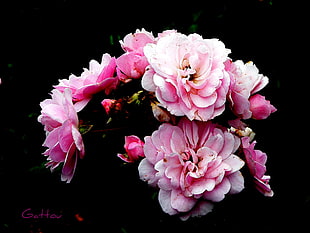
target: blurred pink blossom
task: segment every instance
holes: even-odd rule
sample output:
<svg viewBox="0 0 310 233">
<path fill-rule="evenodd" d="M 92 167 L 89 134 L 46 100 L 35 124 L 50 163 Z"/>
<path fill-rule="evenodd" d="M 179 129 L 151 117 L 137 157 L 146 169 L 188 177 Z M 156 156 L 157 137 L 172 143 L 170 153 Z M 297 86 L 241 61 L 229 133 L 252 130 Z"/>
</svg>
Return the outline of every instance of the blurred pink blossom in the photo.
<svg viewBox="0 0 310 233">
<path fill-rule="evenodd" d="M 147 181 L 149 185 L 156 186 L 160 189 L 159 194 L 159 202 L 164 212 L 172 215 L 179 214 L 184 221 L 191 216 L 199 216 L 204 215 L 211 211 L 213 207 L 212 202 L 218 202 L 224 199 L 225 195 L 239 193 L 244 187 L 244 180 L 239 170 L 243 167 L 244 163 L 239 157 L 234 154 L 240 144 L 240 139 L 232 134 L 226 129 L 210 122 L 189 121 L 187 118 L 182 118 L 177 126 L 166 123 L 162 124 L 157 131 L 150 136 L 145 137 L 145 142 L 144 149 L 145 157 L 141 162 L 138 167 L 141 180 Z"/>
<path fill-rule="evenodd" d="M 124 161 L 130 163 L 137 161 L 139 158 L 140 157 L 144 157 L 144 153 L 143 149 L 144 143 L 140 138 L 134 135 L 130 135 L 132 136 L 125 136 L 125 143 L 124 147 L 126 152 L 126 154 L 118 154 L 116 155 Z"/>
<path fill-rule="evenodd" d="M 265 166 L 267 159 L 267 155 L 261 151 L 259 150 L 254 150 L 255 144 L 256 146 L 256 141 L 255 141 L 250 144 L 250 138 L 248 137 L 244 137 L 240 140 L 242 140 L 242 145 L 246 160 L 246 163 L 249 168 L 251 174 L 254 178 L 254 180 L 256 187 L 260 192 L 266 196 L 271 197 L 272 197 L 274 193 L 273 192 L 269 184 L 270 176 L 265 175 L 266 170 L 266 166 Z"/>
<path fill-rule="evenodd" d="M 226 99 L 226 95 L 228 91 L 230 79 L 228 74 L 224 68 L 224 63 L 227 59 L 230 50 L 225 48 L 224 44 L 217 39 L 203 39 L 199 34 L 190 34 L 189 36 L 173 31 L 167 31 L 166 33 L 162 33 L 156 42 L 147 44 L 144 48 L 144 53 L 150 64 L 142 79 L 142 85 L 144 89 L 154 92 L 159 102 L 164 107 L 174 115 L 179 116 L 186 116 L 191 120 L 196 120 L 207 121 L 219 115 L 224 111 Z"/>
<path fill-rule="evenodd" d="M 117 113 L 121 111 L 122 109 L 122 104 L 120 100 L 110 99 L 104 99 L 101 103 L 101 104 L 105 110 L 107 114 L 108 115 L 112 113 Z"/>
<path fill-rule="evenodd" d="M 78 128 L 79 123 L 77 114 L 73 104 L 71 90 L 68 87 L 61 92 L 56 89 L 52 90 L 51 99 L 47 99 L 41 102 L 40 105 L 42 109 L 41 114 L 38 118 L 38 121 L 43 124 L 46 132 L 46 138 L 43 145 L 48 148 L 44 153 L 47 157 L 48 162 L 47 162 L 46 166 L 51 168 L 52 171 L 62 163 L 63 163 L 61 178 L 62 181 L 70 182 L 74 174 L 78 158 L 84 158 L 84 146 L 82 138 Z"/>
<path fill-rule="evenodd" d="M 101 104 L 105 110 L 107 114 L 109 114 L 112 108 L 116 101 L 117 100 L 111 99 L 104 99 L 101 103 Z"/>
</svg>

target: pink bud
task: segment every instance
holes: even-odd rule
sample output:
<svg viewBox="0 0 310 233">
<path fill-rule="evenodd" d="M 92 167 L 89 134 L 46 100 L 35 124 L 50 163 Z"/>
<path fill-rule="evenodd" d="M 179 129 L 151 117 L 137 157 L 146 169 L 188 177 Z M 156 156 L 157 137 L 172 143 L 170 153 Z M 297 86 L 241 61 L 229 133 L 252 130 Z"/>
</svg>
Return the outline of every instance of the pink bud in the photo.
<svg viewBox="0 0 310 233">
<path fill-rule="evenodd" d="M 142 55 L 144 46 L 149 43 L 153 43 L 155 40 L 155 39 L 151 32 L 148 32 L 144 29 L 140 30 L 138 30 L 134 33 L 133 34 L 131 33 L 125 36 L 123 40 L 124 41 L 120 41 L 121 46 L 125 52 L 137 52 Z"/>
<path fill-rule="evenodd" d="M 252 113 L 252 118 L 257 120 L 266 119 L 269 115 L 277 110 L 274 106 L 270 104 L 270 101 L 266 100 L 264 96 L 257 94 L 255 95 L 250 97 L 249 102 L 250 100 L 250 110 Z"/>
<path fill-rule="evenodd" d="M 145 56 L 141 56 L 141 55 L 137 53 L 132 52 L 130 53 L 126 53 L 122 55 L 116 60 L 118 77 L 121 81 L 126 83 L 130 80 L 127 79 L 137 79 L 142 77 L 148 64 L 148 62 Z"/>
<path fill-rule="evenodd" d="M 130 163 L 134 162 L 140 158 L 138 157 L 145 157 L 143 149 L 144 143 L 143 141 L 139 139 L 139 137 L 132 135 L 130 136 L 125 136 L 125 143 L 124 147 L 126 152 L 126 154 L 118 154 L 116 155 L 124 161 Z"/>
<path fill-rule="evenodd" d="M 113 105 L 116 101 L 117 100 L 109 99 L 104 99 L 101 103 L 101 104 L 104 108 L 107 114 L 109 114 L 111 109 Z"/>
</svg>

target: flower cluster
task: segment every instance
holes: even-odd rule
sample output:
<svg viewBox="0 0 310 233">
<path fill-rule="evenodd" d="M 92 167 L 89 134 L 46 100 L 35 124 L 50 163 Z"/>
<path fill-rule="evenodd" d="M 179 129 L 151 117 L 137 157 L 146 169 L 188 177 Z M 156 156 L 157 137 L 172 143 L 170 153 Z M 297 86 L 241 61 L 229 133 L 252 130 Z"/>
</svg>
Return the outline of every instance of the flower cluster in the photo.
<svg viewBox="0 0 310 233">
<path fill-rule="evenodd" d="M 250 119 L 260 120 L 265 119 L 277 109 L 258 92 L 268 84 L 268 78 L 261 74 L 253 62 L 234 61 L 229 57 L 230 51 L 219 39 L 205 39 L 197 34 L 185 35 L 174 30 L 163 31 L 156 36 L 143 29 L 127 35 L 119 42 L 124 53 L 117 57 L 112 57 L 108 54 L 103 54 L 101 63 L 94 60 L 90 61 L 89 69 L 85 69 L 80 76 L 70 75 L 68 79 L 61 79 L 52 91 L 51 99 L 44 100 L 41 104 L 42 110 L 38 120 L 43 125 L 46 132 L 46 139 L 43 145 L 48 148 L 44 153 L 47 157 L 47 167 L 54 169 L 63 163 L 61 179 L 67 182 L 72 180 L 78 160 L 84 158 L 85 152 L 82 137 L 82 127 L 79 123 L 78 115 L 92 99 L 95 94 L 102 93 L 104 96 L 100 103 L 108 116 L 112 117 L 127 110 L 126 105 L 139 105 L 142 101 L 157 123 L 156 128 L 152 124 L 141 127 L 152 127 L 152 135 L 144 135 L 144 140 L 135 135 L 125 135 L 124 153 L 117 153 L 118 157 L 127 163 L 137 163 L 140 179 L 158 190 L 158 200 L 163 211 L 171 215 L 178 215 L 182 220 L 207 214 L 212 210 L 214 203 L 221 201 L 228 195 L 241 192 L 244 188 L 244 178 L 242 170 L 247 168 L 257 190 L 266 196 L 272 196 L 273 192 L 269 184 L 270 176 L 266 175 L 266 167 L 267 155 L 259 150 L 255 149 L 254 132 L 248 127 L 246 120 Z M 113 93 L 128 85 L 133 82 L 140 91 L 117 99 L 111 98 Z"/>
</svg>

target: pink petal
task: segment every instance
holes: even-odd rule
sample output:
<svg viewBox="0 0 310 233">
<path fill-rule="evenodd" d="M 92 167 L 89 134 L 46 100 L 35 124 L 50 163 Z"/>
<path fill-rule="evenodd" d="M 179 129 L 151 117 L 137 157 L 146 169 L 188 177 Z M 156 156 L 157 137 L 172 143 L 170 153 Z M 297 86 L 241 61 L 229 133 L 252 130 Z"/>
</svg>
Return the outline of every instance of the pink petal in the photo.
<svg viewBox="0 0 310 233">
<path fill-rule="evenodd" d="M 90 97 L 87 98 L 86 96 L 83 100 L 79 101 L 74 104 L 74 108 L 76 112 L 80 112 L 88 103 L 91 99 Z"/>
<path fill-rule="evenodd" d="M 226 178 L 225 177 L 222 181 L 222 182 L 215 186 L 215 188 L 211 191 L 206 191 L 203 195 L 203 197 L 207 200 L 213 201 L 214 202 L 218 202 L 224 199 L 226 193 L 227 194 L 231 188 L 231 185 L 228 179 Z"/>
<path fill-rule="evenodd" d="M 225 163 L 229 165 L 231 169 L 227 174 L 230 174 L 235 172 L 241 169 L 245 164 L 246 163 L 237 156 L 232 154 L 229 157 L 224 160 Z"/>
<path fill-rule="evenodd" d="M 209 202 L 205 201 L 199 201 L 192 210 L 188 213 L 184 215 L 180 216 L 180 218 L 182 221 L 186 221 L 189 217 L 198 217 L 203 216 L 207 214 L 212 211 L 213 207 L 213 204 Z"/>
<path fill-rule="evenodd" d="M 258 177 L 253 177 L 256 179 L 254 180 L 256 187 L 256 189 L 266 196 L 268 197 L 272 197 L 274 194 L 269 184 L 270 176 L 264 176 L 260 179 L 256 178 Z"/>
<path fill-rule="evenodd" d="M 43 144 L 43 146 L 51 148 L 55 146 L 58 142 L 58 140 L 59 134 L 58 136 L 60 129 L 58 128 L 60 127 L 56 128 L 52 131 L 48 133 L 46 138 Z"/>
<path fill-rule="evenodd" d="M 158 172 L 154 169 L 154 165 L 149 162 L 148 159 L 144 158 L 140 163 L 138 167 L 139 175 L 141 180 L 146 181 L 147 181 L 149 185 L 153 186 L 157 186 L 156 185 L 158 178 L 154 175 Z"/>
<path fill-rule="evenodd" d="M 154 146 L 152 138 L 153 137 L 147 136 L 144 139 L 145 143 L 144 148 L 144 153 L 146 157 L 150 163 L 155 164 L 157 161 L 157 156 L 158 152 L 156 147 Z"/>
<path fill-rule="evenodd" d="M 145 90 L 154 92 L 156 88 L 156 85 L 154 84 L 153 77 L 155 73 L 153 69 L 151 67 L 147 67 L 145 72 L 142 78 L 142 81 L 141 82 L 142 86 Z"/>
<path fill-rule="evenodd" d="M 67 116 L 64 111 L 64 107 L 60 105 L 53 104 L 49 104 L 42 109 L 42 113 L 46 116 L 50 117 L 52 120 L 57 122 L 62 123 L 67 119 Z"/>
<path fill-rule="evenodd" d="M 219 129 L 215 129 L 216 132 L 217 130 L 217 134 L 213 135 L 215 136 L 210 136 L 204 146 L 208 147 L 217 152 L 221 151 L 221 150 L 223 147 L 225 142 L 224 141 L 223 132 Z"/>
<path fill-rule="evenodd" d="M 116 60 L 113 56 L 110 60 L 109 64 L 106 66 L 105 67 L 99 75 L 97 82 L 101 82 L 106 79 L 109 78 L 113 77 L 114 75 L 116 64 Z M 106 56 L 105 59 L 109 59 L 110 57 L 110 55 L 106 54 L 104 54 L 102 58 L 102 60 L 104 60 L 104 56 Z"/>
<path fill-rule="evenodd" d="M 163 138 L 163 140 L 170 141 L 172 151 L 179 153 L 181 153 L 185 151 L 186 146 L 185 141 L 183 135 L 183 133 L 181 129 L 177 127 L 170 137 Z"/>
<path fill-rule="evenodd" d="M 74 140 L 74 142 L 77 148 L 78 151 L 79 149 L 79 155 L 81 159 L 83 158 L 85 153 L 84 149 L 84 145 L 82 137 L 80 133 L 76 127 L 72 126 L 71 132 Z"/>
<path fill-rule="evenodd" d="M 180 212 L 186 212 L 192 209 L 196 202 L 196 199 L 188 197 L 185 197 L 180 189 L 173 189 L 171 192 L 171 206 L 174 210 L 175 209 Z"/>
<path fill-rule="evenodd" d="M 240 171 L 238 171 L 228 176 L 227 177 L 231 185 L 230 194 L 235 194 L 241 192 L 244 188 L 244 179 Z"/>
<path fill-rule="evenodd" d="M 55 146 L 49 149 L 44 153 L 47 155 L 49 155 L 49 159 L 55 162 L 63 162 L 65 159 L 66 153 L 64 152 L 63 151 L 58 143 Z"/>
<path fill-rule="evenodd" d="M 70 183 L 72 179 L 76 168 L 78 156 L 77 155 L 76 148 L 74 144 L 73 143 L 68 153 L 67 154 L 66 159 L 65 159 L 62 171 L 61 178 L 62 181 L 67 181 L 65 182 Z"/>
<path fill-rule="evenodd" d="M 230 155 L 234 152 L 235 146 L 235 140 L 239 140 L 239 139 L 234 137 L 231 133 L 225 132 L 224 133 L 224 144 L 218 155 L 222 157 L 224 161 L 229 155 Z"/>
<path fill-rule="evenodd" d="M 178 211 L 173 208 L 172 209 L 171 202 L 171 191 L 166 191 L 162 189 L 160 189 L 158 197 L 161 207 L 164 212 L 170 214 L 168 215 L 173 215 L 178 213 Z"/>
<path fill-rule="evenodd" d="M 192 183 L 190 187 L 191 191 L 191 193 L 195 195 L 200 194 L 201 194 L 206 191 L 212 191 L 214 189 L 215 185 L 215 180 L 213 179 L 209 179 L 201 178 L 197 180 L 196 180 Z"/>
<path fill-rule="evenodd" d="M 200 108 L 205 108 L 210 106 L 214 104 L 217 99 L 217 94 L 215 91 L 212 95 L 205 97 L 195 94 L 190 94 L 190 97 L 194 104 L 196 106 Z"/>
<path fill-rule="evenodd" d="M 118 157 L 124 161 L 128 163 L 132 163 L 135 161 L 131 160 L 130 159 L 128 156 L 126 156 L 123 154 L 118 153 L 117 156 Z"/>
<path fill-rule="evenodd" d="M 157 91 L 159 91 L 161 97 L 164 101 L 169 102 L 176 102 L 178 99 L 177 91 L 174 86 L 170 83 L 166 82 L 163 82 L 163 83 L 159 88 Z"/>
<path fill-rule="evenodd" d="M 68 151 L 71 146 L 73 142 L 72 131 L 72 122 L 71 124 L 70 120 L 66 120 L 63 125 L 59 128 L 59 138 L 58 138 L 61 148 L 64 152 L 68 152 Z"/>
</svg>

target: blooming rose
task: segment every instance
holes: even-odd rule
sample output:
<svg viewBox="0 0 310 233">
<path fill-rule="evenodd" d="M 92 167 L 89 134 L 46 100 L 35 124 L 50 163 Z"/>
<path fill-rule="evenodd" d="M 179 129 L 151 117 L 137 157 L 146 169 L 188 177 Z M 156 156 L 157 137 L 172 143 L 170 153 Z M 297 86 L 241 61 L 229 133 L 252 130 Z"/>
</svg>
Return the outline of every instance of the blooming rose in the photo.
<svg viewBox="0 0 310 233">
<path fill-rule="evenodd" d="M 273 196 L 273 192 L 271 189 L 269 184 L 270 176 L 265 175 L 266 169 L 265 162 L 266 164 L 267 159 L 267 155 L 261 151 L 259 150 L 254 150 L 255 145 L 256 141 L 250 144 L 250 138 L 248 137 L 244 137 L 240 140 L 242 140 L 242 145 L 244 153 L 246 159 L 246 163 L 249 168 L 251 174 L 254 178 L 254 180 L 256 187 L 260 192 L 266 196 L 272 197 Z"/>
<path fill-rule="evenodd" d="M 123 160 L 124 161 L 130 163 L 134 162 L 140 158 L 138 157 L 144 157 L 144 153 L 143 149 L 144 143 L 140 138 L 134 135 L 130 135 L 132 136 L 126 136 L 125 139 L 125 143 L 124 147 L 126 152 L 126 154 L 118 154 L 117 156 Z"/>
<path fill-rule="evenodd" d="M 61 176 L 62 181 L 70 182 L 74 174 L 78 158 L 84 158 L 84 146 L 81 134 L 78 129 L 78 117 L 72 101 L 71 89 L 67 88 L 62 92 L 56 89 L 52 91 L 52 99 L 47 99 L 40 103 L 42 109 L 41 114 L 38 118 L 38 121 L 43 124 L 46 132 L 46 140 L 42 145 L 49 148 L 43 153 L 47 156 L 48 163 L 45 165 L 53 170 L 64 162 Z"/>
<path fill-rule="evenodd" d="M 217 202 L 222 201 L 226 194 L 232 194 L 240 192 L 244 187 L 244 180 L 239 170 L 243 167 L 244 163 L 239 157 L 233 154 L 240 145 L 240 139 L 229 132 L 225 129 L 209 121 L 207 122 L 190 121 L 186 118 L 182 118 L 177 126 L 166 123 L 163 124 L 150 136 L 145 137 L 144 151 L 145 157 L 141 162 L 138 167 L 141 180 L 147 181 L 149 185 L 156 186 L 160 189 L 159 194 L 159 202 L 164 212 L 171 215 L 180 214 L 184 220 L 191 216 L 200 216 L 206 214 L 211 211 L 213 206 L 212 202 Z"/>
<path fill-rule="evenodd" d="M 149 43 L 144 48 L 144 53 L 150 64 L 142 79 L 142 85 L 144 89 L 154 92 L 161 105 L 166 108 L 174 115 L 179 116 L 187 116 L 190 120 L 197 119 L 195 120 L 207 121 L 221 114 L 224 110 L 230 79 L 228 74 L 224 68 L 224 63 L 227 59 L 230 50 L 226 49 L 223 43 L 216 39 L 203 39 L 200 35 L 194 34 L 186 35 L 172 31 L 161 34 L 156 43 Z"/>
<path fill-rule="evenodd" d="M 268 117 L 272 112 L 276 111 L 276 108 L 270 104 L 270 102 L 259 100 L 259 108 L 264 110 L 263 116 L 261 113 L 258 113 L 259 110 L 254 107 L 253 102 L 251 107 L 250 97 L 254 94 L 259 91 L 267 85 L 269 81 L 267 77 L 260 74 L 256 66 L 251 61 L 245 64 L 240 60 L 233 62 L 230 59 L 225 62 L 226 69 L 229 73 L 231 78 L 231 84 L 228 96 L 233 113 L 237 116 L 243 119 L 255 118 L 256 119 L 264 119 Z M 257 98 L 254 104 L 257 106 Z"/>
<path fill-rule="evenodd" d="M 151 33 L 143 29 L 142 30 L 138 30 L 133 34 L 129 34 L 124 37 L 124 41 L 120 41 L 121 46 L 126 53 L 122 55 L 116 59 L 117 69 L 118 76 L 121 81 L 126 82 L 130 81 L 132 77 L 134 79 L 141 78 L 144 73 L 148 63 L 143 51 L 144 46 L 149 43 L 153 43 L 155 39 Z"/>
<path fill-rule="evenodd" d="M 118 86 L 118 78 L 114 76 L 116 65 L 115 58 L 106 53 L 107 54 L 103 54 L 101 64 L 94 60 L 91 60 L 89 64 L 89 70 L 85 68 L 80 77 L 73 75 L 73 74 L 69 76 L 69 79 L 65 79 L 59 80 L 59 84 L 53 87 L 61 91 L 64 91 L 64 89 L 69 88 L 72 90 L 72 94 L 73 100 L 76 104 L 75 104 L 78 111 L 84 108 L 91 99 L 92 95 L 104 90 L 107 95 Z"/>
</svg>

